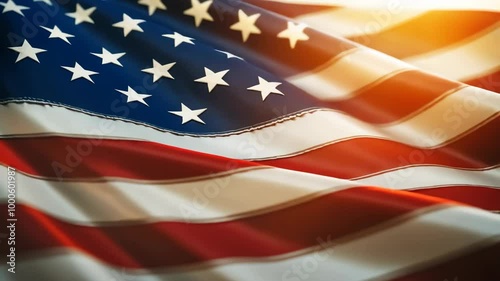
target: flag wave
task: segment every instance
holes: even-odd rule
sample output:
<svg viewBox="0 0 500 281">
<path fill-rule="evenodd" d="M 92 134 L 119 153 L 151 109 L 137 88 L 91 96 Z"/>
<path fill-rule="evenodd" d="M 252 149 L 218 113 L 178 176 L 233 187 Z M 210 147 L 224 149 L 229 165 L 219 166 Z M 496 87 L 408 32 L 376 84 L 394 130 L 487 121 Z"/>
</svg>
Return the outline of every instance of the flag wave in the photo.
<svg viewBox="0 0 500 281">
<path fill-rule="evenodd" d="M 40 281 L 274 280 L 360 281 L 364 280 L 485 281 L 500 280 L 500 80 L 500 4 L 495 0 L 446 2 L 430 1 L 378 1 L 150 0 L 4 0 L 0 4 L 0 179 L 1 219 L 8 224 L 0 234 L 1 280 Z"/>
</svg>

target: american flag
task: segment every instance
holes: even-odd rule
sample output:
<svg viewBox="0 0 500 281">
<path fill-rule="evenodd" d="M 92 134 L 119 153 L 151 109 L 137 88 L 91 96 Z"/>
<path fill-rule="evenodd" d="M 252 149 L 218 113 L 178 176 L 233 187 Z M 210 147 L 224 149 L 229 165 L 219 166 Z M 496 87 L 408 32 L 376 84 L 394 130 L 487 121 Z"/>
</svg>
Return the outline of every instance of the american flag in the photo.
<svg viewBox="0 0 500 281">
<path fill-rule="evenodd" d="M 324 0 L 307 1 L 219 0 L 0 0 L 0 176 L 1 217 L 8 227 L 0 229 L 1 280 L 40 281 L 151 281 L 169 280 L 328 281 L 394 280 L 455 281 L 500 281 L 500 133 L 500 3 L 495 0 L 470 1 Z"/>
</svg>

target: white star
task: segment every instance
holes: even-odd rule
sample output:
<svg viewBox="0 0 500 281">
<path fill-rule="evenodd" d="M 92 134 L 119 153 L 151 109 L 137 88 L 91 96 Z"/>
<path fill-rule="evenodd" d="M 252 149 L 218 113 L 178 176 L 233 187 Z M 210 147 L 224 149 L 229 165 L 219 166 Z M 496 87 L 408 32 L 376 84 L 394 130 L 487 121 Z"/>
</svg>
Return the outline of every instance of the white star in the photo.
<svg viewBox="0 0 500 281">
<path fill-rule="evenodd" d="M 8 1 L 4 3 L 0 3 L 4 8 L 2 12 L 3 13 L 5 13 L 11 11 L 15 12 L 23 16 L 24 16 L 22 10 L 26 10 L 30 8 L 29 7 L 18 5 L 17 6 L 13 0 L 8 0 Z"/>
<path fill-rule="evenodd" d="M 84 9 L 78 2 L 76 6 L 76 11 L 72 13 L 66 13 L 66 15 L 75 19 L 75 25 L 77 25 L 83 22 L 88 22 L 93 24 L 94 22 L 90 17 L 91 14 L 95 11 L 96 7 L 91 7 L 87 9 Z"/>
<path fill-rule="evenodd" d="M 122 28 L 123 28 L 124 37 L 125 37 L 133 30 L 140 32 L 143 32 L 143 29 L 138 25 L 141 23 L 145 22 L 144 20 L 140 19 L 133 19 L 126 14 L 124 12 L 123 16 L 123 20 L 112 25 L 115 27 Z"/>
<path fill-rule="evenodd" d="M 226 55 L 228 59 L 232 58 L 236 58 L 244 61 L 244 59 L 231 53 L 224 51 L 216 49 L 214 50 L 221 53 L 222 53 Z"/>
<path fill-rule="evenodd" d="M 47 50 L 32 47 L 29 42 L 25 39 L 23 42 L 22 46 L 14 47 L 8 47 L 11 49 L 19 53 L 19 54 L 15 62 L 17 63 L 19 61 L 23 60 L 24 58 L 28 57 L 37 62 L 40 63 L 37 56 L 38 53 L 44 52 Z"/>
<path fill-rule="evenodd" d="M 98 74 L 98 72 L 96 72 L 88 70 L 85 69 L 76 62 L 75 63 L 74 67 L 62 66 L 61 67 L 71 72 L 72 72 L 72 76 L 71 81 L 76 80 L 74 79 L 84 78 L 89 81 L 93 83 L 94 83 L 90 76 L 93 75 Z"/>
<path fill-rule="evenodd" d="M 292 22 L 288 22 L 288 27 L 277 35 L 278 38 L 286 38 L 290 40 L 290 46 L 293 50 L 298 40 L 305 41 L 309 39 L 309 38 L 304 32 L 306 25 L 302 23 L 296 25 Z"/>
<path fill-rule="evenodd" d="M 174 47 L 176 47 L 180 45 L 182 43 L 195 44 L 191 41 L 195 39 L 185 36 L 184 36 L 176 32 L 172 33 L 174 34 L 164 34 L 161 36 L 166 37 L 173 39 L 174 39 Z"/>
<path fill-rule="evenodd" d="M 176 63 L 177 62 L 170 63 L 163 65 L 162 65 L 155 60 L 153 58 L 153 66 L 154 67 L 141 70 L 143 72 L 153 74 L 153 82 L 155 82 L 163 77 L 168 77 L 166 78 L 174 79 L 172 75 L 168 72 Z"/>
<path fill-rule="evenodd" d="M 231 26 L 230 25 L 230 29 L 234 30 L 241 31 L 242 35 L 243 42 L 247 41 L 248 37 L 252 34 L 259 34 L 261 33 L 260 29 L 255 26 L 255 23 L 260 16 L 260 14 L 255 14 L 250 16 L 246 15 L 241 9 L 238 11 L 238 15 L 239 21 Z"/>
<path fill-rule="evenodd" d="M 117 60 L 127 53 L 117 53 L 113 54 L 106 49 L 104 48 L 102 48 L 102 52 L 101 54 L 97 53 L 90 53 L 102 59 L 102 65 L 112 63 L 119 66 L 122 66 L 122 64 Z"/>
<path fill-rule="evenodd" d="M 50 32 L 49 38 L 58 38 L 68 43 L 69 44 L 71 44 L 68 39 L 68 37 L 74 37 L 74 35 L 63 32 L 55 25 L 52 29 L 47 27 L 41 26 L 42 28 Z"/>
<path fill-rule="evenodd" d="M 197 27 L 201 24 L 203 20 L 212 21 L 214 21 L 213 20 L 212 16 L 208 13 L 209 6 L 210 7 L 213 2 L 213 0 L 206 1 L 202 3 L 199 2 L 199 0 L 191 0 L 191 5 L 192 7 L 184 11 L 184 14 L 187 15 L 194 17 L 195 23 Z"/>
<path fill-rule="evenodd" d="M 138 3 L 145 6 L 148 6 L 148 9 L 149 15 L 153 15 L 156 10 L 157 9 L 166 10 L 167 8 L 162 2 L 161 0 L 139 0 Z"/>
<path fill-rule="evenodd" d="M 51 0 L 34 0 L 34 2 L 43 2 L 47 4 L 48 5 L 52 6 L 52 4 Z"/>
<path fill-rule="evenodd" d="M 214 88 L 214 87 L 218 85 L 222 85 L 229 86 L 229 84 L 225 81 L 223 79 L 224 75 L 230 70 L 225 70 L 215 73 L 211 70 L 205 67 L 204 69 L 205 71 L 205 76 L 195 80 L 193 81 L 198 82 L 206 83 L 208 88 L 208 91 L 211 92 Z"/>
<path fill-rule="evenodd" d="M 203 112 L 207 110 L 207 108 L 198 109 L 196 110 L 192 110 L 186 106 L 182 103 L 181 104 L 181 111 L 169 111 L 169 113 L 182 117 L 182 124 L 184 124 L 192 120 L 193 120 L 200 123 L 205 124 L 205 122 L 199 118 L 199 115 L 203 113 Z"/>
<path fill-rule="evenodd" d="M 280 85 L 282 84 L 278 82 L 269 82 L 259 76 L 258 78 L 259 82 L 260 83 L 251 87 L 247 88 L 248 90 L 257 91 L 261 92 L 262 100 L 264 101 L 269 95 L 273 93 L 275 94 L 284 95 L 282 92 L 275 88 Z"/>
<path fill-rule="evenodd" d="M 144 104 L 144 105 L 149 106 L 144 100 L 145 99 L 151 96 L 151 95 L 137 93 L 136 91 L 129 86 L 128 87 L 127 91 L 120 90 L 116 89 L 115 90 L 127 96 L 127 103 L 133 102 L 137 101 Z"/>
</svg>

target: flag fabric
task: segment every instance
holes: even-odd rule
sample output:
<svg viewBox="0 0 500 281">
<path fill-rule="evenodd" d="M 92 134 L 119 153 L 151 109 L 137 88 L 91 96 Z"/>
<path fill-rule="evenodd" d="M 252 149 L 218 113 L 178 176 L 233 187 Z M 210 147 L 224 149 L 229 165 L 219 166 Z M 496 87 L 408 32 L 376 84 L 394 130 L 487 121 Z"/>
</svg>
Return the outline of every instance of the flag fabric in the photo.
<svg viewBox="0 0 500 281">
<path fill-rule="evenodd" d="M 500 148 L 499 3 L 492 0 L 446 3 L 398 1 L 361 1 L 155 0 L 4 0 L 0 4 L 0 119 L 1 219 L 8 224 L 0 233 L 2 280 L 42 281 L 275 280 L 372 280 L 500 281 Z"/>
<path fill-rule="evenodd" d="M 500 4 L 498 1 L 460 1 L 443 3 L 426 1 L 356 1 L 352 3 L 345 3 L 341 1 L 322 1 L 331 5 L 311 5 L 311 1 L 292 0 L 287 3 L 257 0 L 252 2 L 272 11 L 288 16 L 333 36 L 339 36 L 385 53 L 426 71 L 455 80 L 496 92 L 500 91 L 500 55 L 497 46 L 500 35 L 498 12 Z M 428 10 L 433 7 L 441 9 Z"/>
</svg>

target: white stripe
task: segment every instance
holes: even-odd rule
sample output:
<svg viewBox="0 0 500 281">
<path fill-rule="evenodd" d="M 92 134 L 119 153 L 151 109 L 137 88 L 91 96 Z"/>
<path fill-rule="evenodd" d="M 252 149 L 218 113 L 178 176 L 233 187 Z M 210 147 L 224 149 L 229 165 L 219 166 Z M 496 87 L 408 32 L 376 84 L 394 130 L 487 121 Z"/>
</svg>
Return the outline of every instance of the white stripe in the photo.
<svg viewBox="0 0 500 281">
<path fill-rule="evenodd" d="M 425 12 L 412 10 L 410 11 L 403 11 L 395 13 L 385 10 L 348 9 L 343 9 L 331 9 L 307 14 L 296 17 L 297 21 L 303 22 L 316 29 L 334 36 L 348 37 L 361 36 L 380 32 L 410 20 L 423 14 Z"/>
<path fill-rule="evenodd" d="M 448 47 L 431 52 L 407 58 L 404 61 L 427 71 L 432 72 L 450 79 L 457 80 L 468 80 L 480 76 L 498 69 L 500 65 L 500 52 L 498 44 L 500 43 L 500 27 L 496 26 L 494 29 L 470 42 L 464 44 L 462 43 L 457 44 L 452 47 Z"/>
<path fill-rule="evenodd" d="M 292 84 L 306 91 L 310 94 L 320 99 L 327 100 L 340 100 L 350 98 L 354 92 L 388 75 L 401 70 L 414 68 L 414 67 L 401 61 L 377 51 L 361 47 L 354 50 L 349 50 L 347 54 L 336 60 L 336 58 L 315 70 L 288 77 L 286 80 Z"/>
<path fill-rule="evenodd" d="M 336 191 L 355 185 L 349 181 L 281 169 L 267 168 L 241 172 L 228 176 L 181 183 L 149 183 L 117 181 L 99 182 L 62 182 L 36 179 L 17 173 L 17 200 L 36 208 L 55 217 L 83 224 L 91 224 L 95 222 L 134 220 L 158 221 L 167 220 L 173 221 L 226 220 L 230 217 L 287 203 L 308 196 L 328 191 Z M 8 194 L 6 183 L 1 183 L 0 198 L 6 200 Z M 6 173 L 6 168 L 2 167 L 0 173 Z"/>
<path fill-rule="evenodd" d="M 298 256 L 284 256 L 281 260 L 261 258 L 248 261 L 232 259 L 232 263 L 220 265 L 182 271 L 166 271 L 128 270 L 112 267 L 74 250 L 67 250 L 56 254 L 42 251 L 36 258 L 17 260 L 16 281 L 65 281 L 69 278 L 73 281 L 118 280 L 152 281 L 171 280 L 200 280 L 211 281 L 228 280 L 251 281 L 301 280 L 293 268 L 297 268 L 311 280 L 356 281 L 385 277 L 389 275 L 393 278 L 413 272 L 412 267 L 437 263 L 442 258 L 450 258 L 450 255 L 463 254 L 463 250 L 479 243 L 490 245 L 500 233 L 500 216 L 468 207 L 453 207 L 425 213 L 396 225 L 361 238 L 340 244 L 331 243 L 324 248 L 320 246 L 310 253 Z M 6 263 L 0 267 L 1 274 L 7 277 Z M 317 237 L 327 242 L 329 237 Z"/>
<path fill-rule="evenodd" d="M 260 159 L 288 155 L 328 143 L 358 137 L 371 137 L 387 139 L 419 147 L 435 147 L 473 128 L 496 113 L 500 110 L 500 95 L 473 87 L 467 87 L 448 96 L 421 113 L 401 123 L 383 126 L 374 126 L 360 121 L 340 112 L 328 110 L 320 110 L 249 132 L 220 136 L 181 136 L 128 122 L 111 120 L 88 114 L 84 114 L 56 106 L 46 106 L 34 104 L 16 104 L 0 105 L 1 135 L 50 134 L 91 136 L 113 138 L 141 139 L 198 151 L 239 159 Z"/>
<path fill-rule="evenodd" d="M 359 0 L 355 1 L 349 0 L 267 0 L 270 1 L 294 4 L 315 5 L 323 5 L 338 6 L 354 8 L 379 9 L 381 10 L 392 9 L 399 9 L 436 10 L 471 10 L 500 11 L 500 0 L 472 0 L 450 1 L 422 0 L 418 1 L 408 0 Z"/>
<path fill-rule="evenodd" d="M 479 171 L 469 170 L 463 170 L 446 167 L 428 166 L 418 166 L 416 167 L 409 167 L 383 173 L 353 181 L 362 185 L 377 186 L 393 189 L 403 190 L 406 189 L 416 189 L 439 186 L 464 185 L 469 185 L 495 187 L 500 187 L 500 168 Z"/>
<path fill-rule="evenodd" d="M 60 219 L 80 224 L 89 225 L 99 223 L 141 220 L 142 221 L 183 221 L 196 222 L 225 221 L 239 217 L 254 215 L 256 211 L 267 212 L 274 208 L 295 204 L 314 198 L 326 193 L 336 192 L 351 187 L 365 185 L 389 187 L 395 189 L 411 189 L 447 185 L 481 185 L 500 188 L 500 168 L 483 171 L 464 171 L 451 168 L 423 166 L 393 171 L 356 181 L 349 181 L 311 174 L 274 168 L 243 171 L 233 175 L 182 183 L 129 182 L 116 180 L 105 182 L 63 182 L 35 179 L 19 173 L 17 177 L 17 200 Z M 7 200 L 7 188 L 6 183 L 0 183 L 0 200 Z M 0 167 L 0 174 L 6 174 L 6 168 Z"/>
</svg>

